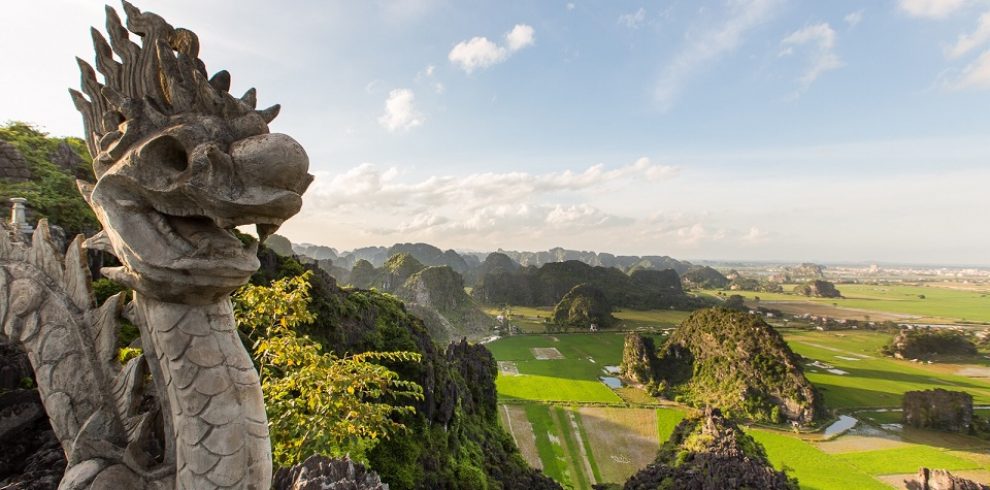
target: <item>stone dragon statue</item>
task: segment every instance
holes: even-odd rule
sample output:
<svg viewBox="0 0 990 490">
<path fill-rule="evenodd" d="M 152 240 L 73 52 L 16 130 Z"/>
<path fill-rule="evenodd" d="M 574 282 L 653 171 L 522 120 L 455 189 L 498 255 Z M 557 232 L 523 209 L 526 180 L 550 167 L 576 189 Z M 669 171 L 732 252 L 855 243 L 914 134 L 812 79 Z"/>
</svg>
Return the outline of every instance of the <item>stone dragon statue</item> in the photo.
<svg viewBox="0 0 990 490">
<path fill-rule="evenodd" d="M 254 224 L 262 241 L 301 209 L 301 195 L 312 181 L 304 148 L 288 136 L 268 132 L 279 106 L 257 111 L 254 88 L 238 99 L 229 94 L 230 76 L 225 70 L 210 77 L 198 56 L 199 40 L 191 31 L 171 26 L 157 14 L 142 12 L 124 0 L 125 25 L 113 8 L 107 7 L 108 42 L 97 29 L 91 30 L 96 52 L 96 71 L 81 59 L 82 91 L 69 90 L 76 107 L 82 114 L 96 179 L 95 184 L 80 181 L 78 187 L 105 229 L 89 239 L 76 237 L 63 257 L 51 240 L 49 226 L 42 220 L 30 242 L 17 231 L 0 232 L 0 338 L 20 345 L 28 354 L 51 425 L 66 454 L 68 467 L 59 489 L 269 489 L 272 476 L 271 448 L 259 377 L 237 331 L 229 295 L 258 269 L 257 242 L 245 244 L 232 232 L 233 227 Z M 103 274 L 133 290 L 132 302 L 123 292 L 96 306 L 85 249 L 103 250 L 116 256 L 123 266 L 103 269 Z M 143 354 L 122 366 L 116 357 L 121 317 L 138 326 Z M 128 31 L 140 37 L 140 46 L 131 40 Z"/>
</svg>

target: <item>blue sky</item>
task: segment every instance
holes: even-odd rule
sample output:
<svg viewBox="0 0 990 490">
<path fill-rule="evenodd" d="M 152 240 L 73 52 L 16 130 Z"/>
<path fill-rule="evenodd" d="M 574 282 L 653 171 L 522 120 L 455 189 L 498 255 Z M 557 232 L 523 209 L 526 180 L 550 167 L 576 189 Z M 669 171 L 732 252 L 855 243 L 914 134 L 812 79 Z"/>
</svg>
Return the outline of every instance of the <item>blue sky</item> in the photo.
<svg viewBox="0 0 990 490">
<path fill-rule="evenodd" d="M 158 0 L 138 4 L 200 34 L 201 56 L 210 70 L 229 69 L 235 92 L 258 87 L 260 104 L 280 102 L 284 108 L 271 129 L 294 136 L 308 149 L 316 179 L 302 213 L 282 227 L 289 238 L 343 248 L 425 240 L 445 248 L 479 250 L 563 247 L 631 254 L 666 254 L 689 259 L 755 259 L 990 264 L 990 232 L 984 217 L 990 206 L 990 2 L 982 0 L 799 1 L 795 0 L 486 2 L 431 0 L 330 2 Z M 2 117 L 35 122 L 54 134 L 80 134 L 81 126 L 64 89 L 78 84 L 72 55 L 92 59 L 87 26 L 103 26 L 101 1 L 51 0 L 4 5 L 19 21 L 0 34 L 7 65 L 0 83 Z"/>
</svg>

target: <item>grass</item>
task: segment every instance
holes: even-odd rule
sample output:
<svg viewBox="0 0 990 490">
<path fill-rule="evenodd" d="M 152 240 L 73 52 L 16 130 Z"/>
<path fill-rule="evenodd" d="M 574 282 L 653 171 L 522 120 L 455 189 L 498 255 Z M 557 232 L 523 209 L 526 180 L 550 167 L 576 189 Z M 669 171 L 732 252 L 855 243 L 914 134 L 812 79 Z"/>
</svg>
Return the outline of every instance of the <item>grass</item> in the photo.
<svg viewBox="0 0 990 490">
<path fill-rule="evenodd" d="M 526 416 L 532 425 L 539 457 L 543 465 L 543 472 L 564 486 L 571 484 L 570 476 L 567 471 L 567 461 L 563 447 L 550 439 L 550 434 L 557 434 L 558 430 L 550 414 L 549 407 L 537 404 L 525 406 Z"/>
<path fill-rule="evenodd" d="M 583 426 L 601 477 L 600 482 L 623 483 L 633 474 L 654 461 L 659 447 L 656 426 L 657 419 L 656 410 L 643 408 L 593 407 L 586 406 L 579 409 Z"/>
<path fill-rule="evenodd" d="M 640 310 L 618 309 L 612 313 L 620 321 L 616 328 L 625 330 L 632 329 L 666 327 L 676 326 L 688 316 L 690 312 L 671 310 Z M 509 321 L 520 328 L 524 333 L 542 333 L 546 331 L 545 320 L 553 316 L 553 306 L 541 307 L 512 306 L 510 310 Z M 500 307 L 487 307 L 482 310 L 493 317 L 503 313 Z"/>
<path fill-rule="evenodd" d="M 677 425 L 683 420 L 686 414 L 683 411 L 675 409 L 657 409 L 656 413 L 657 419 L 657 425 L 658 439 L 660 446 L 669 439 Z"/>
<path fill-rule="evenodd" d="M 599 381 L 559 378 L 546 376 L 528 375 L 500 376 L 496 379 L 496 386 L 500 399 L 513 400 L 576 402 L 620 403 L 623 402 L 613 391 Z"/>
<path fill-rule="evenodd" d="M 724 291 L 726 295 L 739 294 L 749 299 L 758 297 L 763 301 L 803 301 L 829 305 L 834 304 L 841 308 L 850 308 L 885 313 L 898 313 L 927 318 L 990 323 L 990 291 L 957 289 L 930 285 L 891 285 L 837 284 L 836 286 L 845 298 L 811 298 L 785 293 L 766 293 L 746 291 Z M 705 294 L 714 295 L 717 291 L 705 290 Z M 789 285 L 784 290 L 794 287 Z"/>
<path fill-rule="evenodd" d="M 499 395 L 504 401 L 509 399 L 543 401 L 621 403 L 622 399 L 599 380 L 605 365 L 616 365 L 620 363 L 625 335 L 618 333 L 598 333 L 594 334 L 522 335 L 503 338 L 486 345 L 498 361 L 514 361 L 521 375 L 514 376 L 499 376 L 496 381 Z M 565 359 L 545 360 L 535 360 L 531 348 L 552 348 L 559 350 Z"/>
<path fill-rule="evenodd" d="M 624 338 L 624 334 L 603 332 L 592 334 L 519 335 L 501 338 L 491 343 L 486 345 L 497 360 L 534 360 L 531 348 L 556 348 L 568 359 L 582 359 L 593 358 L 599 367 L 610 364 L 618 364 L 621 360 Z"/>
<path fill-rule="evenodd" d="M 592 446 L 580 412 L 572 409 L 579 434 L 583 443 L 584 452 L 587 457 L 595 482 L 603 482 L 602 475 L 596 460 L 593 455 Z"/>
<path fill-rule="evenodd" d="M 836 454 L 832 456 L 871 475 L 881 475 L 915 473 L 922 467 L 955 470 L 980 469 L 980 465 L 976 463 L 951 454 L 946 450 L 928 446 L 912 445 L 905 447 L 872 451 Z"/>
<path fill-rule="evenodd" d="M 780 329 L 791 348 L 802 356 L 827 363 L 848 374 L 836 374 L 805 365 L 805 374 L 822 392 L 829 408 L 847 409 L 887 407 L 892 408 L 900 407 L 903 393 L 907 391 L 941 388 L 952 390 L 963 390 L 973 395 L 976 404 L 990 404 L 990 383 L 982 379 L 969 378 L 946 372 L 935 367 L 882 357 L 877 350 L 892 336 L 884 333 L 863 331 L 815 332 Z"/>
<path fill-rule="evenodd" d="M 776 469 L 787 471 L 789 475 L 798 478 L 801 488 L 809 490 L 844 490 L 848 489 L 867 490 L 890 490 L 888 487 L 857 467 L 844 460 L 828 454 L 816 448 L 811 444 L 793 436 L 777 432 L 759 429 L 747 429 L 747 433 L 764 446 L 769 459 Z"/>
<path fill-rule="evenodd" d="M 573 478 L 575 487 L 588 490 L 595 481 L 589 482 L 588 477 L 585 472 L 583 445 L 578 445 L 573 429 L 568 416 L 568 410 L 562 407 L 554 407 L 554 413 L 559 430 L 562 437 L 568 457 L 568 464 L 569 470 Z"/>
</svg>

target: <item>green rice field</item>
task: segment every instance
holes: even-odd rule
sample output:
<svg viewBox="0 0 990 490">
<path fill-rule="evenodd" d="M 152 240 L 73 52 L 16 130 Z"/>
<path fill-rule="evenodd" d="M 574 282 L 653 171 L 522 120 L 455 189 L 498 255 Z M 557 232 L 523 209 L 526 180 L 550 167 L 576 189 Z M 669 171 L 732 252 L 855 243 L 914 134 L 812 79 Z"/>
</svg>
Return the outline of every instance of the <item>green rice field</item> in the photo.
<svg viewBox="0 0 990 490">
<path fill-rule="evenodd" d="M 739 294 L 750 300 L 759 297 L 761 301 L 806 302 L 821 305 L 833 305 L 839 308 L 861 310 L 865 312 L 889 313 L 913 316 L 918 320 L 943 320 L 990 323 L 990 290 L 972 290 L 956 289 L 931 285 L 884 285 L 850 284 L 835 284 L 844 298 L 809 298 L 788 293 L 795 285 L 784 285 L 785 293 L 772 293 L 745 291 L 723 291 L 724 295 Z M 702 293 L 714 296 L 719 291 L 707 290 Z"/>
<path fill-rule="evenodd" d="M 650 397 L 635 388 L 623 388 L 640 394 L 621 397 L 598 380 L 603 366 L 620 363 L 624 335 L 618 333 L 525 335 L 503 338 L 488 345 L 498 361 L 510 361 L 520 374 L 500 374 L 497 380 L 500 400 L 523 409 L 530 424 L 515 424 L 513 431 L 531 431 L 537 445 L 533 456 L 549 476 L 574 489 L 590 489 L 591 484 L 606 482 L 619 483 L 654 459 L 657 449 L 685 415 L 685 410 L 644 408 Z M 903 436 L 874 429 L 873 435 L 849 434 L 825 442 L 816 436 L 753 427 L 744 429 L 763 445 L 772 464 L 798 479 L 802 488 L 814 490 L 875 489 L 891 488 L 923 466 L 942 468 L 990 482 L 990 442 L 959 434 L 949 437 L 927 431 L 914 431 Z M 967 377 L 958 373 L 967 366 L 986 368 L 989 363 L 975 357 L 970 364 L 925 364 L 882 357 L 878 351 L 891 338 L 891 334 L 857 330 L 825 332 L 780 327 L 780 331 L 794 351 L 811 361 L 827 364 L 834 372 L 815 366 L 804 366 L 808 379 L 820 389 L 828 407 L 850 413 L 865 422 L 876 424 L 899 422 L 900 412 L 868 412 L 869 408 L 899 408 L 904 391 L 941 387 L 971 393 L 977 404 L 990 405 L 990 377 Z M 536 360 L 533 349 L 556 349 L 561 358 Z"/>
</svg>

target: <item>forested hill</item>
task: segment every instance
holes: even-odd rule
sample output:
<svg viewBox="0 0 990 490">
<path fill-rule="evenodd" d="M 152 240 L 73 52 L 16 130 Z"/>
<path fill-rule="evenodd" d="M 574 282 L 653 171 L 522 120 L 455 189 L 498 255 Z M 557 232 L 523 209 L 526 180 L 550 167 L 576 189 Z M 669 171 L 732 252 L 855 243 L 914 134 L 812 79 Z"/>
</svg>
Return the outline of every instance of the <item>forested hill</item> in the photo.
<svg viewBox="0 0 990 490">
<path fill-rule="evenodd" d="M 591 266 L 579 261 L 572 261 L 548 263 L 539 268 L 531 266 L 514 269 L 498 267 L 480 277 L 472 291 L 472 297 L 485 304 L 506 304 L 530 306 L 546 306 L 555 305 L 575 286 L 585 283 L 593 285 L 601 291 L 611 306 L 639 309 L 683 308 L 687 309 L 701 306 L 698 299 L 684 293 L 678 273 L 672 269 L 658 270 L 635 269 L 629 274 L 612 267 Z"/>
</svg>

